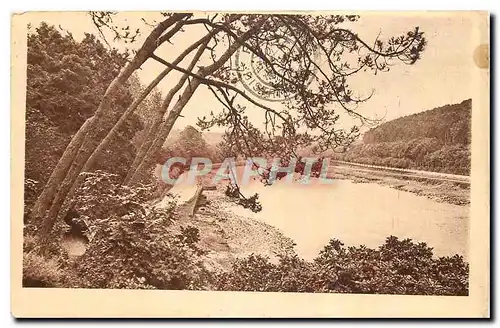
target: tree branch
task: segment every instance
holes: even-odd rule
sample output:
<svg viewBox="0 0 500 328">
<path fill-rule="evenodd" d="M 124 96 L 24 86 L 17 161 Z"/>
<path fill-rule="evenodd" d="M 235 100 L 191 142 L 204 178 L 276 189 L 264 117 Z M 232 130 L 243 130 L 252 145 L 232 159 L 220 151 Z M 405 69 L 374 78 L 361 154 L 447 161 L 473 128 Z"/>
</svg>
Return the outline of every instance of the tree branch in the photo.
<svg viewBox="0 0 500 328">
<path fill-rule="evenodd" d="M 237 88 L 229 84 L 220 81 L 209 79 L 198 74 L 194 73 L 170 63 L 163 59 L 153 54 L 151 57 L 152 58 L 166 66 L 178 71 L 186 74 L 190 76 L 199 80 L 203 84 L 209 85 L 221 88 L 225 88 L 233 91 L 239 94 L 247 100 L 253 104 L 265 110 L 273 113 L 281 118 L 285 122 L 289 121 L 285 118 L 278 112 L 273 109 L 258 102 L 253 99 L 244 92 Z"/>
</svg>

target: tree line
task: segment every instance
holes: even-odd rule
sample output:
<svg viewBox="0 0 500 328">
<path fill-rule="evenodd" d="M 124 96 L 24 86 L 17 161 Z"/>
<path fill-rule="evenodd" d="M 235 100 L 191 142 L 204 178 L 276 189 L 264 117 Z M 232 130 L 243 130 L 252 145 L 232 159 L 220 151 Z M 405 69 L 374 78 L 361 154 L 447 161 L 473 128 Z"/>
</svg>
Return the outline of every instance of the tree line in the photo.
<svg viewBox="0 0 500 328">
<path fill-rule="evenodd" d="M 345 153 L 333 154 L 336 159 L 366 164 L 412 169 L 424 170 L 465 175 L 470 175 L 471 155 L 470 151 L 471 131 L 471 121 L 472 99 L 467 99 L 460 103 L 440 107 L 419 113 L 403 117 L 381 124 L 365 133 L 361 143 L 351 145 Z"/>
</svg>

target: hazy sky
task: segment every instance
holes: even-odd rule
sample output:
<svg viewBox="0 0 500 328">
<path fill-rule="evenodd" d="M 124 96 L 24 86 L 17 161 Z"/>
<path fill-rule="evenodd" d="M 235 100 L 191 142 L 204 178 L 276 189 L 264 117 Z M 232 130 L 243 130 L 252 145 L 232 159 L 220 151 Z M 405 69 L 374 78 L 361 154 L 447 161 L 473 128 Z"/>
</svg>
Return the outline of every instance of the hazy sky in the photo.
<svg viewBox="0 0 500 328">
<path fill-rule="evenodd" d="M 375 75 L 368 73 L 356 76 L 350 83 L 355 89 L 365 95 L 375 88 L 375 95 L 366 103 L 360 107 L 360 111 L 369 117 L 378 118 L 384 115 L 388 120 L 429 109 L 449 103 L 455 103 L 471 97 L 474 93 L 471 75 L 480 70 L 473 61 L 473 52 L 478 45 L 488 41 L 488 35 L 482 35 L 477 31 L 486 29 L 471 14 L 459 13 L 438 13 L 426 14 L 409 12 L 396 14 L 370 13 L 361 14 L 360 20 L 351 26 L 363 39 L 373 42 L 379 33 L 381 39 L 400 34 L 419 26 L 425 33 L 428 43 L 421 60 L 412 66 L 399 64 L 391 68 L 391 72 Z M 42 21 L 61 27 L 71 32 L 76 39 L 82 38 L 85 32 L 98 34 L 89 16 L 84 13 L 74 12 L 48 13 L 33 14 L 32 25 L 36 26 Z M 203 115 L 212 110 L 216 111 L 221 106 L 207 89 L 201 86 L 183 112 L 184 117 L 177 120 L 176 127 L 181 128 L 189 124 L 195 125 L 197 116 Z M 204 34 L 204 28 L 187 27 L 186 32 L 181 34 L 173 40 L 173 45 L 165 45 L 155 53 L 167 60 L 175 58 L 182 50 Z M 120 14 L 115 22 L 121 26 L 141 27 L 146 31 L 147 26 L 140 20 L 143 16 L 149 21 L 160 18 L 157 13 L 137 13 L 129 12 Z M 143 66 L 139 75 L 144 84 L 149 83 L 164 67 L 150 58 Z M 159 85 L 164 95 L 177 80 L 178 74 L 173 74 Z M 263 120 L 261 109 L 249 107 L 248 112 L 253 123 L 257 124 Z M 121 43 L 110 43 L 121 50 L 125 45 Z M 139 47 L 143 38 L 132 47 Z M 275 103 L 267 103 L 273 106 L 280 106 Z"/>
</svg>

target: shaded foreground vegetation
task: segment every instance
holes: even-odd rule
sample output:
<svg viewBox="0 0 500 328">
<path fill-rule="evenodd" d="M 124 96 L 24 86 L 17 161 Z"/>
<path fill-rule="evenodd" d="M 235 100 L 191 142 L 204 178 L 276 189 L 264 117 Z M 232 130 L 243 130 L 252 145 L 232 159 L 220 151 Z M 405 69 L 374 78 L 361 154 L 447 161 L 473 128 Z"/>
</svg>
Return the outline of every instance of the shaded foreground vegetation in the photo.
<svg viewBox="0 0 500 328">
<path fill-rule="evenodd" d="M 204 262 L 206 253 L 198 247 L 199 230 L 192 226 L 183 226 L 179 229 L 173 228 L 179 209 L 174 200 L 165 208 L 156 209 L 148 202 L 152 194 L 153 186 L 132 189 L 120 185 L 118 176 L 100 171 L 87 175 L 78 195 L 80 200 L 75 209 L 85 218 L 89 228 L 88 234 L 90 241 L 85 253 L 78 257 L 71 257 L 55 241 L 50 252 L 43 254 L 37 249 L 36 227 L 27 224 L 25 231 L 23 284 L 27 287 L 121 288 L 140 289 L 176 289 L 244 291 L 360 293 L 442 295 L 468 295 L 468 265 L 460 256 L 434 258 L 431 248 L 424 243 L 416 243 L 408 239 L 401 240 L 391 235 L 378 249 L 371 249 L 364 246 L 344 246 L 340 240 L 332 239 L 312 262 L 305 261 L 293 253 L 278 256 L 278 261 L 256 254 L 239 259 L 224 271 L 209 270 Z M 59 241 L 67 229 L 61 225 L 52 238 Z"/>
</svg>

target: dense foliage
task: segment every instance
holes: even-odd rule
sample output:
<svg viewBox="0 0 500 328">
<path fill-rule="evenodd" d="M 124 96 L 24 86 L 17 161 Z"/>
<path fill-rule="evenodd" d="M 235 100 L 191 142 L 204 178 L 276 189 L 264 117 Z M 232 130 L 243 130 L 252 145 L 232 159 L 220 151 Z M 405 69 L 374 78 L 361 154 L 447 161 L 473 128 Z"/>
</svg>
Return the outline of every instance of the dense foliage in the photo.
<svg viewBox="0 0 500 328">
<path fill-rule="evenodd" d="M 273 263 L 266 257 L 254 255 L 236 261 L 230 271 L 218 276 L 217 289 L 224 290 L 261 291 L 278 292 L 321 292 L 344 293 L 424 295 L 468 295 L 468 265 L 460 256 L 433 258 L 432 250 L 424 243 L 414 243 L 409 239 L 401 240 L 391 235 L 379 249 L 371 249 L 364 246 L 354 247 L 345 247 L 342 242 L 332 239 L 312 262 L 304 261 L 296 255 L 280 256 L 278 263 Z"/>
<path fill-rule="evenodd" d="M 469 145 L 471 136 L 470 131 L 471 118 L 472 100 L 468 99 L 458 104 L 447 105 L 396 119 L 381 125 L 364 134 L 363 141 L 366 143 L 373 143 L 403 141 L 409 141 L 418 138 L 433 138 L 443 144 L 458 144 Z"/>
<path fill-rule="evenodd" d="M 468 175 L 470 171 L 470 142 L 471 134 L 470 130 L 472 101 L 468 99 L 458 104 L 448 105 L 412 115 L 399 118 L 383 124 L 366 132 L 363 138 L 363 143 L 352 145 L 345 154 L 334 156 L 338 159 L 365 164 L 434 171 L 441 172 Z"/>
<path fill-rule="evenodd" d="M 138 222 L 127 217 L 123 220 L 110 219 L 106 222 L 100 235 L 96 235 L 87 252 L 75 264 L 53 258 L 47 260 L 34 253 L 25 253 L 23 281 L 25 286 L 48 287 L 74 287 L 152 289 L 182 289 L 239 291 L 379 294 L 468 296 L 469 265 L 459 256 L 433 258 L 431 249 L 424 243 L 415 244 L 410 240 L 398 240 L 395 236 L 388 237 L 385 243 L 377 249 L 371 249 L 364 246 L 346 247 L 338 240 L 332 239 L 312 262 L 305 261 L 294 254 L 279 256 L 278 262 L 272 261 L 267 257 L 253 254 L 235 261 L 229 270 L 221 272 L 208 271 L 203 264 L 202 252 L 196 246 L 198 231 L 193 227 L 184 228 L 178 235 L 167 234 L 168 238 L 153 238 L 159 233 L 165 233 L 164 220 L 137 228 Z"/>
<path fill-rule="evenodd" d="M 115 50 L 107 50 L 95 36 L 88 34 L 80 41 L 75 40 L 70 33 L 62 33 L 53 26 L 43 23 L 28 35 L 26 115 L 26 177 L 44 185 L 72 137 L 84 122 L 91 117 L 97 108 L 106 89 L 126 61 L 126 54 L 122 54 Z M 143 126 L 135 115 L 120 132 L 116 139 L 111 143 L 98 162 L 97 169 L 102 169 L 122 175 L 126 173 L 135 153 L 135 149 L 130 141 Z M 113 102 L 113 107 L 117 115 L 125 109 L 132 101 L 132 94 L 126 89 L 116 95 Z"/>
<path fill-rule="evenodd" d="M 23 278 L 26 286 L 69 287 L 108 288 L 182 289 L 205 289 L 206 273 L 200 256 L 204 254 L 197 246 L 199 239 L 198 229 L 190 226 L 182 227 L 176 232 L 171 228 L 175 212 L 175 199 L 171 201 L 170 206 L 159 209 L 149 204 L 154 189 L 152 185 L 138 188 L 120 186 L 118 176 L 101 171 L 87 174 L 77 196 L 78 201 L 73 209 L 84 218 L 89 228 L 88 237 L 89 241 L 85 253 L 74 261 L 69 261 L 65 251 L 61 250 L 49 256 L 41 256 L 35 252 L 30 252 L 35 246 L 25 245 Z M 31 236 L 26 235 L 25 241 L 37 243 Z"/>
</svg>

